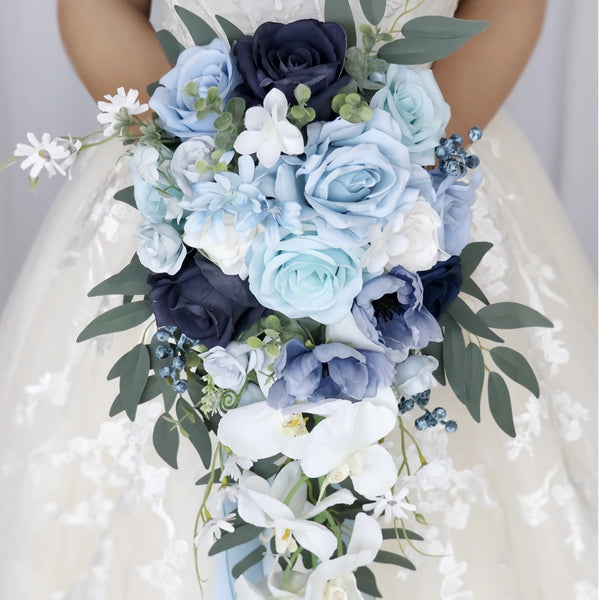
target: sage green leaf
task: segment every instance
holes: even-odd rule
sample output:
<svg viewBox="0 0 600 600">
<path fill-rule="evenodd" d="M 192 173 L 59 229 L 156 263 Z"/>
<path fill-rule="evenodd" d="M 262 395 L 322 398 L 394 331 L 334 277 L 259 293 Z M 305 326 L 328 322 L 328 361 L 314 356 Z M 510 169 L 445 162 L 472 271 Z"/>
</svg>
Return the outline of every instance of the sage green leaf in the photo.
<svg viewBox="0 0 600 600">
<path fill-rule="evenodd" d="M 212 446 L 208 430 L 201 414 L 196 411 L 192 406 L 181 397 L 176 404 L 176 411 L 181 427 L 189 437 L 190 441 L 198 453 L 206 469 L 210 467 L 212 455 Z"/>
<path fill-rule="evenodd" d="M 325 0 L 324 11 L 325 21 L 329 21 L 337 23 L 342 26 L 346 33 L 347 39 L 347 47 L 349 48 L 356 45 L 356 32 L 354 18 L 348 0 Z"/>
<path fill-rule="evenodd" d="M 423 16 L 412 19 L 405 23 L 402 29 L 403 36 L 408 37 L 441 39 L 445 40 L 466 37 L 467 39 L 476 35 L 483 31 L 489 26 L 489 22 L 485 21 L 466 20 L 451 17 L 437 16 Z"/>
<path fill-rule="evenodd" d="M 168 464 L 175 469 L 178 469 L 177 456 L 179 445 L 179 433 L 176 425 L 172 423 L 172 419 L 168 413 L 164 413 L 156 422 L 153 433 L 153 443 L 156 450 L 160 457 Z"/>
<path fill-rule="evenodd" d="M 458 324 L 447 313 L 441 317 L 441 322 L 444 326 L 443 357 L 444 368 L 447 380 L 457 397 L 463 403 L 467 403 L 465 380 L 465 345 L 462 330 Z"/>
<path fill-rule="evenodd" d="M 152 312 L 149 300 L 142 300 L 118 306 L 100 315 L 91 322 L 78 336 L 77 342 L 82 342 L 97 336 L 126 330 L 137 326 L 147 320 L 152 314 Z"/>
<path fill-rule="evenodd" d="M 463 38 L 438 39 L 430 38 L 407 38 L 395 40 L 382 46 L 378 51 L 377 56 L 385 60 L 389 63 L 409 65 L 417 65 L 432 62 L 440 59 L 452 53 L 462 46 L 469 38 Z"/>
<path fill-rule="evenodd" d="M 154 93 L 159 86 L 160 88 L 160 82 L 156 81 L 151 83 L 146 87 L 147 94 L 151 97 Z"/>
<path fill-rule="evenodd" d="M 461 269 L 463 279 L 468 278 L 475 270 L 485 255 L 493 246 L 493 244 L 486 242 L 471 242 L 465 246 L 460 255 Z"/>
<path fill-rule="evenodd" d="M 193 377 L 188 377 L 187 381 L 188 385 L 188 394 L 194 405 L 199 406 L 203 402 L 204 396 L 204 392 L 203 392 L 205 385 L 202 381 Z"/>
<path fill-rule="evenodd" d="M 150 367 L 150 358 L 147 347 L 141 343 L 136 346 L 123 357 L 122 372 L 119 385 L 121 401 L 127 415 L 133 422 L 135 418 L 138 404 L 140 400 L 148 379 Z"/>
<path fill-rule="evenodd" d="M 489 304 L 489 301 L 483 292 L 475 282 L 469 277 L 463 277 L 461 288 L 461 292 L 469 295 L 479 300 L 483 303 L 487 305 Z"/>
<path fill-rule="evenodd" d="M 175 10 L 190 34 L 195 45 L 200 46 L 207 45 L 214 39 L 219 37 L 213 29 L 201 18 L 197 15 L 181 6 L 175 6 Z"/>
<path fill-rule="evenodd" d="M 233 577 L 237 579 L 239 577 L 248 569 L 262 560 L 266 553 L 266 549 L 263 545 L 256 548 L 240 561 L 233 567 L 231 572 Z"/>
<path fill-rule="evenodd" d="M 195 485 L 207 485 L 210 480 L 212 476 L 212 474 L 210 471 L 196 481 Z M 214 473 L 214 477 L 213 481 L 217 482 L 220 481 L 221 477 L 221 470 L 220 468 L 216 468 Z"/>
<path fill-rule="evenodd" d="M 161 30 L 156 33 L 156 37 L 160 44 L 171 66 L 175 66 L 180 53 L 184 50 L 184 46 L 178 41 L 172 33 L 166 30 Z"/>
<path fill-rule="evenodd" d="M 421 350 L 421 353 L 425 355 L 434 357 L 438 361 L 438 365 L 437 369 L 433 373 L 433 374 L 437 381 L 442 385 L 446 385 L 446 380 L 444 372 L 443 355 L 443 346 L 442 342 L 430 342 L 425 348 Z"/>
<path fill-rule="evenodd" d="M 388 551 L 380 550 L 373 561 L 386 564 L 391 564 L 412 570 L 416 570 L 415 566 L 410 560 L 405 557 Z"/>
<path fill-rule="evenodd" d="M 134 195 L 134 189 L 132 185 L 119 191 L 115 193 L 114 198 L 116 200 L 132 206 L 133 208 L 137 208 Z"/>
<path fill-rule="evenodd" d="M 176 393 L 160 374 L 161 367 L 172 365 L 172 358 L 160 359 L 156 356 L 156 348 L 164 343 L 158 341 L 155 333 L 150 345 L 150 353 L 151 365 L 156 375 L 159 387 L 164 400 L 165 408 L 166 413 L 170 411 L 177 395 Z"/>
<path fill-rule="evenodd" d="M 225 18 L 219 15 L 216 15 L 216 19 L 222 28 L 231 46 L 236 41 L 243 37 L 244 33 L 236 26 Z"/>
<path fill-rule="evenodd" d="M 460 297 L 456 297 L 448 309 L 448 314 L 466 330 L 476 335 L 499 343 L 504 341 L 488 327 L 485 323 Z"/>
<path fill-rule="evenodd" d="M 465 364 L 466 400 L 465 404 L 471 415 L 476 422 L 480 422 L 481 398 L 484 383 L 485 373 L 484 359 L 480 348 L 475 343 L 469 343 L 466 348 L 465 355 Z"/>
<path fill-rule="evenodd" d="M 242 544 L 243 544 L 256 539 L 264 529 L 251 524 L 247 523 L 236 528 L 233 532 L 223 533 L 220 539 L 216 540 L 209 550 L 208 555 L 212 556 L 223 551 L 225 551 Z"/>
<path fill-rule="evenodd" d="M 512 413 L 510 394 L 507 386 L 503 378 L 497 372 L 490 372 L 488 376 L 488 399 L 491 412 L 494 419 L 500 428 L 511 437 L 516 437 Z"/>
<path fill-rule="evenodd" d="M 382 598 L 382 595 L 377 586 L 376 579 L 372 571 L 368 567 L 362 566 L 356 569 L 354 573 L 356 580 L 357 589 L 365 594 L 378 598 Z"/>
<path fill-rule="evenodd" d="M 138 405 L 148 402 L 160 394 L 161 392 L 156 375 L 150 375 L 148 378 Z M 118 394 L 110 408 L 109 416 L 113 417 L 125 410 L 122 403 L 120 394 Z"/>
<path fill-rule="evenodd" d="M 123 367 L 125 363 L 125 360 L 129 352 L 127 352 L 117 360 L 115 364 L 111 368 L 107 376 L 107 380 L 112 380 L 120 377 L 123 371 Z"/>
<path fill-rule="evenodd" d="M 552 322 L 539 312 L 529 307 L 519 303 L 513 302 L 501 302 L 485 306 L 481 309 L 477 313 L 489 327 L 503 329 L 514 329 L 526 327 L 553 327 Z"/>
<path fill-rule="evenodd" d="M 135 254 L 128 265 L 123 268 L 120 272 L 108 278 L 93 288 L 88 294 L 89 297 L 108 295 L 145 295 L 150 291 L 150 287 L 146 281 L 150 271 L 140 263 L 138 256 Z"/>
<path fill-rule="evenodd" d="M 421 541 L 425 538 L 417 533 L 410 530 L 405 530 L 401 528 L 396 529 L 394 528 L 382 528 L 383 539 L 386 540 L 390 539 L 399 540 L 407 539 Z"/>
<path fill-rule="evenodd" d="M 539 397 L 539 385 L 535 374 L 530 365 L 524 356 L 518 352 L 510 348 L 504 347 L 496 347 L 490 350 L 490 354 L 495 364 L 511 379 L 524 387 L 530 391 L 537 397 Z"/>
<path fill-rule="evenodd" d="M 364 15 L 372 25 L 376 25 L 380 23 L 384 16 L 386 7 L 386 0 L 360 0 L 360 4 Z"/>
<path fill-rule="evenodd" d="M 278 461 L 283 458 L 283 455 L 280 453 L 275 456 L 257 460 L 252 466 L 251 471 L 258 475 L 265 480 L 270 478 L 278 472 L 280 468 L 277 464 Z"/>
</svg>

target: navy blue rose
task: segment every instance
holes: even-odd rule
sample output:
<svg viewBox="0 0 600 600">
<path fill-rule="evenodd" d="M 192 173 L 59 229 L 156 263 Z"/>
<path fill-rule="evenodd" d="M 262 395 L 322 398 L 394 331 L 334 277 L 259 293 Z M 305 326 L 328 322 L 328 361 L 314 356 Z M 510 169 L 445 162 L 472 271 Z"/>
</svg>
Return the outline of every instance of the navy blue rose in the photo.
<svg viewBox="0 0 600 600">
<path fill-rule="evenodd" d="M 462 274 L 460 256 L 452 256 L 445 261 L 437 262 L 430 270 L 419 272 L 418 274 L 423 285 L 423 304 L 432 315 L 437 319 L 444 313 L 459 293 L 462 283 Z"/>
<path fill-rule="evenodd" d="M 310 401 L 314 402 L 329 398 L 344 399 L 356 401 L 376 395 L 378 387 L 389 385 L 394 378 L 394 363 L 382 352 L 359 350 L 338 342 L 319 345 L 310 351 L 299 339 L 292 339 L 283 346 L 280 356 L 274 362 L 275 376 L 276 380 L 269 390 L 267 401 L 272 407 L 281 409 L 298 402 Z"/>
<path fill-rule="evenodd" d="M 352 314 L 356 324 L 362 333 L 370 340 L 385 347 L 387 353 L 396 363 L 405 360 L 410 350 L 424 348 L 431 341 L 442 341 L 442 332 L 437 321 L 423 304 L 423 287 L 419 277 L 400 266 L 396 266 L 387 274 L 376 277 L 367 282 L 356 298 L 352 310 Z"/>
<path fill-rule="evenodd" d="M 196 253 L 188 256 L 179 272 L 174 275 L 160 274 L 153 274 L 148 277 L 148 282 L 151 287 L 149 295 L 158 326 L 174 326 L 190 337 L 196 339 L 209 348 L 216 346 L 226 346 L 233 337 L 260 319 L 264 314 L 266 309 L 259 304 L 249 290 L 247 282 L 236 276 L 226 275 L 213 263 Z"/>
<path fill-rule="evenodd" d="M 238 61 L 238 67 L 244 81 L 235 89 L 235 94 L 243 97 L 249 106 L 260 104 L 270 90 L 276 88 L 282 91 L 290 103 L 295 103 L 294 90 L 300 84 L 306 84 L 311 90 L 311 98 L 308 104 L 316 111 L 316 120 L 327 120 L 332 116 L 331 101 L 341 88 L 350 83 L 350 76 L 343 72 L 347 46 L 345 31 L 340 25 L 330 22 L 325 23 L 312 19 L 304 19 L 288 24 L 269 22 L 262 24 L 253 35 L 241 38 L 232 49 Z"/>
</svg>

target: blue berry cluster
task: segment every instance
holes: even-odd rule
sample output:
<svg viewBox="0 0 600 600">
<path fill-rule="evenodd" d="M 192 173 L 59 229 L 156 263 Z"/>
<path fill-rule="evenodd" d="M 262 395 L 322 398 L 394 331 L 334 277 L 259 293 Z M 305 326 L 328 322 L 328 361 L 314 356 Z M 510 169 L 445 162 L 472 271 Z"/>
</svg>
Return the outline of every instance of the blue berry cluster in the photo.
<svg viewBox="0 0 600 600">
<path fill-rule="evenodd" d="M 159 373 L 163 378 L 172 380 L 172 387 L 175 392 L 182 394 L 187 391 L 188 383 L 183 379 L 181 379 L 181 372 L 186 368 L 186 350 L 198 344 L 200 341 L 190 338 L 182 333 L 176 336 L 176 328 L 172 327 L 162 327 L 157 332 L 156 337 L 159 342 L 164 343 L 169 342 L 172 337 L 175 341 L 175 348 L 170 344 L 157 346 L 155 350 L 155 355 L 160 359 L 166 359 L 172 357 L 171 366 L 167 365 L 161 368 Z"/>
<path fill-rule="evenodd" d="M 463 137 L 459 134 L 453 134 L 449 138 L 441 137 L 439 145 L 434 149 L 439 162 L 439 167 L 440 171 L 447 175 L 458 178 L 462 177 L 467 174 L 467 169 L 475 169 L 479 164 L 479 159 L 477 155 L 467 153 L 462 147 L 463 143 Z M 469 131 L 469 137 L 472 142 L 479 140 L 482 135 L 481 129 L 477 127 L 472 127 Z"/>
<path fill-rule="evenodd" d="M 452 433 L 458 430 L 457 423 L 452 420 L 445 420 L 446 416 L 446 410 L 440 406 L 431 411 L 425 408 L 429 402 L 430 396 L 430 389 L 409 397 L 401 399 L 399 405 L 400 412 L 403 414 L 413 409 L 415 404 L 424 410 L 424 414 L 419 417 L 415 420 L 415 426 L 419 431 L 423 431 L 439 424 L 443 424 L 447 432 Z"/>
</svg>

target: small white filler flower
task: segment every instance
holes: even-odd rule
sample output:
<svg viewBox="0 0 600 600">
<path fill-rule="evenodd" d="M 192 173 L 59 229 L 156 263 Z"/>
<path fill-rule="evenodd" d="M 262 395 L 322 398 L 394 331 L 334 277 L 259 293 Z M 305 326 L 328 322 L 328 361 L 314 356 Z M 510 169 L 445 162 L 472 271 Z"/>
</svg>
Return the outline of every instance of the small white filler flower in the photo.
<svg viewBox="0 0 600 600">
<path fill-rule="evenodd" d="M 138 97 L 139 94 L 137 90 L 131 89 L 126 93 L 123 87 L 119 87 L 115 96 L 105 95 L 104 98 L 109 102 L 99 101 L 98 106 L 101 112 L 96 118 L 100 123 L 104 125 L 104 136 L 109 137 L 132 123 L 131 117 L 148 111 L 148 104 L 139 104 Z"/>
<path fill-rule="evenodd" d="M 30 145 L 18 142 L 14 155 L 16 157 L 26 157 L 19 166 L 24 170 L 30 169 L 30 178 L 36 179 L 44 168 L 50 177 L 58 173 L 64 176 L 66 172 L 62 165 L 58 162 L 67 159 L 71 154 L 67 148 L 66 149 L 59 139 L 52 139 L 49 133 L 44 133 L 41 140 L 38 140 L 34 134 L 30 132 L 26 135 Z"/>
</svg>

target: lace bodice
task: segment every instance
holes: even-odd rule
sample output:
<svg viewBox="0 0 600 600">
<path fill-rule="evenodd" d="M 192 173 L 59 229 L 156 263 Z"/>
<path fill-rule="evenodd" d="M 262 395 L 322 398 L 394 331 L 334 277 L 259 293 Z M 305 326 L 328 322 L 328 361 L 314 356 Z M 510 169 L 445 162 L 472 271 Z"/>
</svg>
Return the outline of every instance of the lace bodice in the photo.
<svg viewBox="0 0 600 600">
<path fill-rule="evenodd" d="M 323 0 L 276 0 L 255 2 L 249 0 L 185 0 L 164 0 L 165 12 L 163 16 L 164 26 L 174 33 L 180 40 L 187 40 L 187 33 L 174 10 L 174 5 L 180 5 L 193 11 L 207 21 L 217 32 L 221 31 L 215 16 L 216 13 L 226 18 L 246 33 L 252 33 L 262 22 L 269 21 L 288 22 L 303 18 L 311 18 L 324 19 Z M 434 15 L 453 16 L 459 0 L 388 0 L 386 14 L 382 23 L 384 27 L 392 24 L 399 14 L 406 12 L 398 23 L 423 15 Z M 362 23 L 364 18 L 360 9 L 359 0 L 350 0 L 357 24 Z"/>
</svg>

